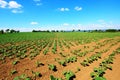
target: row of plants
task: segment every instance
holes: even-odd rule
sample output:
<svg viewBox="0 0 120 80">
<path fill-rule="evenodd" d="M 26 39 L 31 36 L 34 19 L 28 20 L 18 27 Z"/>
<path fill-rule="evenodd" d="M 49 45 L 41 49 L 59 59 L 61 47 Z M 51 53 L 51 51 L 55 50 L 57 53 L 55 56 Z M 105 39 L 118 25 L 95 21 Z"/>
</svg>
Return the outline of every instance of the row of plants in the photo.
<svg viewBox="0 0 120 80">
<path fill-rule="evenodd" d="M 16 34 L 6 34 L 0 35 L 0 44 L 3 45 L 11 43 L 17 43 L 21 42 L 19 43 L 32 41 L 45 40 L 49 40 L 54 38 L 55 36 L 55 34 L 53 33 L 47 33 L 43 32 L 39 33 L 34 33 L 26 32 L 22 32 L 18 34 L 14 33 Z"/>
<path fill-rule="evenodd" d="M 106 45 L 110 43 L 112 43 L 110 42 L 114 40 L 110 38 L 111 39 L 107 39 L 103 41 L 101 42 L 103 43 L 99 42 L 96 43 L 98 47 L 101 47 Z"/>
<path fill-rule="evenodd" d="M 73 54 L 78 56 L 81 57 L 82 57 L 89 53 L 90 55 L 90 53 L 95 51 L 96 50 L 101 48 L 103 46 L 99 46 L 97 43 L 96 45 L 90 46 L 85 45 L 84 44 L 83 49 L 71 50 L 71 54 L 72 52 Z M 90 47 L 91 47 L 91 48 L 90 49 Z"/>
<path fill-rule="evenodd" d="M 89 66 L 89 64 L 94 63 L 92 62 L 96 61 L 101 58 L 101 54 L 103 53 L 97 52 L 98 53 L 94 54 L 88 58 L 87 58 L 80 63 L 81 65 L 85 67 L 85 66 Z"/>
<path fill-rule="evenodd" d="M 107 69 L 112 70 L 112 68 L 111 64 L 113 64 L 113 60 L 115 59 L 115 55 L 120 54 L 120 49 L 119 47 L 116 51 L 112 51 L 114 52 L 107 57 L 109 58 L 106 58 L 100 63 L 98 68 L 94 68 L 93 72 L 90 73 L 91 78 L 94 80 L 106 80 L 106 78 L 104 76 L 105 72 Z"/>
<path fill-rule="evenodd" d="M 33 75 L 34 76 L 29 76 L 25 74 L 23 74 L 19 76 L 14 77 L 14 79 L 12 80 L 36 80 L 38 78 L 42 77 L 42 74 L 39 72 L 37 72 L 31 71 Z M 73 80 L 74 77 L 75 79 L 75 74 L 71 71 L 64 71 L 63 74 L 65 78 L 65 79 L 66 80 Z M 56 66 L 53 64 L 48 64 L 48 66 L 49 70 L 56 71 Z M 60 78 L 56 78 L 52 75 L 50 75 L 50 80 L 64 80 L 64 79 Z M 19 72 L 15 70 L 13 70 L 9 73 L 12 75 L 16 74 L 17 73 Z M 79 67 L 78 70 L 80 71 Z"/>
<path fill-rule="evenodd" d="M 40 52 L 48 45 L 49 41 L 30 41 L 28 42 L 24 42 L 24 44 L 14 44 L 1 49 L 0 50 L 0 54 L 1 52 L 0 58 L 1 60 L 5 60 L 6 57 L 9 57 L 10 59 L 14 58 L 18 57 L 16 58 L 22 59 L 26 58 L 28 55 L 30 59 L 34 59 L 35 56 L 36 58 L 37 54 L 38 56 Z"/>
<path fill-rule="evenodd" d="M 49 41 L 49 43 L 45 50 L 44 49 L 43 53 L 45 56 L 49 51 L 50 47 L 52 47 L 53 41 Z"/>
<path fill-rule="evenodd" d="M 58 63 L 63 66 L 66 66 L 67 63 L 70 63 L 77 62 L 77 57 L 75 56 L 70 56 L 72 57 L 68 57 L 63 60 L 58 60 Z"/>
<path fill-rule="evenodd" d="M 31 71 L 33 75 L 34 76 L 29 76 L 25 74 L 23 74 L 19 76 L 14 77 L 14 79 L 12 80 L 36 80 L 38 78 L 42 77 L 41 73 L 39 72 L 37 72 Z"/>
<path fill-rule="evenodd" d="M 96 60 L 101 59 L 102 54 L 107 52 L 109 49 L 107 48 L 108 49 L 104 49 L 98 52 L 94 52 L 96 53 L 87 58 L 83 60 L 80 64 L 85 67 L 88 66 L 95 61 L 98 61 Z"/>
<path fill-rule="evenodd" d="M 58 42 L 58 44 L 62 52 L 63 51 L 64 51 L 62 43 L 59 39 Z"/>
<path fill-rule="evenodd" d="M 62 40 L 63 45 L 67 48 L 70 49 L 70 47 L 66 42 L 65 40 Z"/>
<path fill-rule="evenodd" d="M 19 58 L 23 59 L 28 56 L 26 55 L 28 54 L 24 54 L 30 51 L 28 51 L 29 47 L 31 49 L 36 49 L 32 51 L 34 52 L 29 52 L 32 53 L 30 57 L 33 57 L 37 55 L 38 53 L 39 52 L 44 49 L 47 45 L 49 43 L 51 44 L 48 46 L 52 46 L 51 42 L 54 42 L 51 40 L 38 40 L 36 41 L 25 41 L 21 43 L 21 42 L 17 44 L 11 43 L 10 42 L 9 46 L 5 46 L 1 48 L 0 47 L 0 52 L 1 56 L 0 54 L 0 59 L 5 59 L 6 56 L 12 58 L 16 57 L 14 55 L 14 53 L 17 57 L 21 57 Z M 103 46 L 107 44 L 107 43 L 112 41 L 114 39 L 108 39 L 104 41 L 103 42 L 102 44 L 98 43 L 96 44 L 98 45 L 94 46 L 97 50 L 98 49 L 102 46 L 101 45 Z M 73 51 L 73 53 L 81 57 L 86 55 L 89 51 L 86 51 L 77 53 L 77 51 Z M 57 49 L 56 50 L 57 46 L 57 40 L 55 40 L 55 42 L 54 46 L 52 50 L 53 53 L 56 53 Z M 66 42 L 70 43 L 69 40 L 63 40 L 62 39 L 62 43 L 66 46 L 68 46 L 69 49 L 71 47 L 65 42 L 68 41 Z M 48 50 L 48 48 L 46 48 L 46 50 L 42 53 L 47 54 Z M 61 46 L 61 42 L 59 40 L 58 42 L 60 46 L 60 48 L 62 48 L 63 51 L 63 48 Z M 82 42 L 82 39 L 81 40 Z"/>
<path fill-rule="evenodd" d="M 88 52 L 89 51 L 81 51 L 81 49 L 77 49 L 79 50 L 74 50 L 70 52 L 73 53 L 73 54 L 78 56 L 81 57 L 85 56 Z"/>
<path fill-rule="evenodd" d="M 52 75 L 50 75 L 50 80 L 73 80 L 74 77 L 75 79 L 75 74 L 71 71 L 64 71 L 63 74 L 65 78 L 65 79 L 60 78 L 56 78 Z"/>
<path fill-rule="evenodd" d="M 53 55 L 54 54 L 57 53 L 57 40 L 55 40 L 54 43 L 52 50 Z"/>
</svg>

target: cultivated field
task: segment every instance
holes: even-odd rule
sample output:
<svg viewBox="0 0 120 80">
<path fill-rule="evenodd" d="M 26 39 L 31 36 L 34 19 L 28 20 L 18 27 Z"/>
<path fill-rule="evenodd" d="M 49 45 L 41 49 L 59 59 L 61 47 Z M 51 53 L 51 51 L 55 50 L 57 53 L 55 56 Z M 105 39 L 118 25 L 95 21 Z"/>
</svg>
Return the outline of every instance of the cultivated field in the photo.
<svg viewBox="0 0 120 80">
<path fill-rule="evenodd" d="M 119 79 L 120 69 L 120 32 L 110 33 L 97 33 L 77 32 L 53 32 L 49 33 L 45 32 L 39 32 L 37 33 L 22 33 L 4 34 L 0 34 L 0 80 L 117 80 Z"/>
</svg>

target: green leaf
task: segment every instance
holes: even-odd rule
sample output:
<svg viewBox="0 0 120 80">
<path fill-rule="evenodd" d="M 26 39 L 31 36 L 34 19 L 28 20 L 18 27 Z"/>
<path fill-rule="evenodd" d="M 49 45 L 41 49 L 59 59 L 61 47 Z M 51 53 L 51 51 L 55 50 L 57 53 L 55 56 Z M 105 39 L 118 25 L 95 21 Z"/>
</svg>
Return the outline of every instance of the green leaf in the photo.
<svg viewBox="0 0 120 80">
<path fill-rule="evenodd" d="M 50 75 L 50 80 L 63 80 L 60 78 L 56 78 L 52 75 Z"/>
<path fill-rule="evenodd" d="M 18 76 L 13 79 L 14 80 L 20 80 L 19 76 Z"/>
<path fill-rule="evenodd" d="M 31 78 L 25 78 L 25 80 L 31 80 Z"/>
<path fill-rule="evenodd" d="M 102 77 L 97 77 L 93 80 L 106 80 L 106 78 Z"/>
</svg>

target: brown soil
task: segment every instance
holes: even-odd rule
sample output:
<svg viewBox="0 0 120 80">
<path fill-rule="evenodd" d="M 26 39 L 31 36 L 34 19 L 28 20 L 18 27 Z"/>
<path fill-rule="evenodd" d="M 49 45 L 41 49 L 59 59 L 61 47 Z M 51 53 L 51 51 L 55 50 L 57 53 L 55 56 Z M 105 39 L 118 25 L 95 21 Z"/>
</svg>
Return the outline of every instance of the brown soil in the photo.
<svg viewBox="0 0 120 80">
<path fill-rule="evenodd" d="M 112 66 L 113 70 L 112 68 L 112 72 L 111 70 L 107 70 L 105 76 L 107 79 L 108 80 L 118 80 L 120 76 L 120 55 L 116 55 L 114 62 L 114 64 Z"/>
<path fill-rule="evenodd" d="M 64 75 L 63 74 L 64 71 L 68 71 L 70 70 L 74 72 L 76 76 L 74 79 L 75 80 L 92 80 L 92 77 L 91 79 L 90 74 L 93 70 L 93 68 L 98 67 L 100 62 L 119 47 L 120 47 L 120 43 L 118 42 L 117 42 L 120 38 L 118 37 L 119 38 L 109 39 L 103 39 L 97 42 L 92 42 L 87 44 L 77 45 L 73 42 L 71 42 L 74 46 L 69 45 L 70 47 L 71 48 L 66 48 L 62 43 L 64 51 L 61 50 L 58 44 L 57 47 L 57 53 L 55 54 L 53 54 L 51 50 L 53 46 L 49 48 L 49 50 L 48 54 L 44 55 L 43 52 L 45 49 L 42 50 L 41 53 L 32 60 L 31 61 L 28 57 L 24 59 L 21 59 L 19 63 L 15 65 L 12 65 L 12 62 L 16 59 L 9 59 L 7 58 L 5 63 L 2 63 L 2 61 L 0 61 L 0 80 L 13 80 L 13 78 L 22 74 L 26 74 L 31 77 L 32 77 L 33 80 L 48 80 L 50 79 L 50 75 L 54 75 L 56 77 L 65 79 Z M 77 49 L 81 49 L 82 52 L 87 51 L 89 53 L 82 57 L 77 57 L 77 62 L 71 63 L 66 63 L 68 64 L 64 67 L 60 65 L 56 60 L 55 62 L 55 58 L 59 58 L 61 60 L 65 60 L 65 58 L 68 57 L 73 56 L 77 56 L 75 55 L 70 52 L 74 50 L 79 50 Z M 106 72 L 105 76 L 107 79 L 108 80 L 115 80 L 119 79 L 120 69 L 119 64 L 120 66 L 120 55 L 117 55 L 115 60 L 113 65 L 112 63 L 113 69 L 112 71 L 108 70 Z M 96 52 L 99 52 L 106 49 L 110 49 L 108 51 L 102 54 L 102 58 L 97 61 L 94 61 L 93 63 L 86 67 L 84 67 L 79 63 L 81 62 L 88 57 L 89 57 L 94 54 L 96 54 Z M 48 65 L 48 64 L 52 64 L 56 65 L 57 69 L 57 71 L 55 71 L 49 70 Z M 42 77 L 33 78 L 33 76 L 32 71 L 36 72 L 40 72 L 42 75 Z M 43 63 L 45 65 L 38 67 L 36 67 L 36 61 L 39 61 Z M 18 73 L 12 75 L 10 74 L 11 70 L 15 70 L 14 69 L 18 71 Z M 101 46 L 96 43 L 100 43 L 104 45 L 97 49 L 96 47 L 96 50 L 94 46 Z M 62 52 L 66 57 L 63 57 L 58 53 Z M 80 69 L 80 71 L 77 71 L 78 66 Z M 116 43 L 118 44 L 111 46 L 111 44 L 115 44 Z M 90 51 L 91 49 L 95 49 L 91 52 Z M 111 41 L 106 42 L 104 41 L 109 40 Z M 86 46 L 88 46 L 88 48 L 83 48 Z"/>
</svg>

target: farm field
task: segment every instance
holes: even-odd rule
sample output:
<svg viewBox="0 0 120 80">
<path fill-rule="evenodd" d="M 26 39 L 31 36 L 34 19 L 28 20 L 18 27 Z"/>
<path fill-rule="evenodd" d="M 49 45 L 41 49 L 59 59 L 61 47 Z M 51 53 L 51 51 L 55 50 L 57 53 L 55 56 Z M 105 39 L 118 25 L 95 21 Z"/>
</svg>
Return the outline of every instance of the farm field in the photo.
<svg viewBox="0 0 120 80">
<path fill-rule="evenodd" d="M 49 32 L 51 33 L 43 32 L 37 32 L 35 33 L 29 32 L 22 33 L 4 34 L 0 34 L 0 80 L 117 80 L 119 79 L 120 69 L 120 32 L 110 33 L 111 32 L 99 33 L 78 32 Z"/>
</svg>

